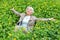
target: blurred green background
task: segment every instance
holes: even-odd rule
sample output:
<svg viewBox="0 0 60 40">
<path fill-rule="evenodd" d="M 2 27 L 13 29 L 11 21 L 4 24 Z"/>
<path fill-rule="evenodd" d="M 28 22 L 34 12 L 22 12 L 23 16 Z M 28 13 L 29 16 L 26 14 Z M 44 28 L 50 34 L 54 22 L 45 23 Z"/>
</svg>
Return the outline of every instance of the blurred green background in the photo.
<svg viewBox="0 0 60 40">
<path fill-rule="evenodd" d="M 0 0 L 0 40 L 60 40 L 60 0 Z M 17 15 L 13 13 L 10 9 L 14 7 L 16 11 L 17 10 L 19 12 L 25 12 L 25 10 L 27 6 L 32 6 L 34 9 L 35 13 L 33 15 L 39 18 L 51 18 L 52 17 L 56 19 L 56 21 L 37 21 L 35 26 L 34 27 L 34 31 L 31 33 L 28 32 L 28 34 L 25 34 L 20 31 L 19 31 L 15 33 L 14 30 L 15 25 L 19 19 L 19 16 L 15 16 Z"/>
</svg>

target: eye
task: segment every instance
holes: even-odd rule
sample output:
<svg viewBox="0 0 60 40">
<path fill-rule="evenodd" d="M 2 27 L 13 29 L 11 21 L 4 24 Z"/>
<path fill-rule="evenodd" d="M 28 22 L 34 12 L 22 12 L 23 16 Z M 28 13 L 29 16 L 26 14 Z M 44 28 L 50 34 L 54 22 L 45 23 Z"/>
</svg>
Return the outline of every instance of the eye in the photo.
<svg viewBox="0 0 60 40">
<path fill-rule="evenodd" d="M 32 9 L 29 10 L 32 11 Z"/>
</svg>

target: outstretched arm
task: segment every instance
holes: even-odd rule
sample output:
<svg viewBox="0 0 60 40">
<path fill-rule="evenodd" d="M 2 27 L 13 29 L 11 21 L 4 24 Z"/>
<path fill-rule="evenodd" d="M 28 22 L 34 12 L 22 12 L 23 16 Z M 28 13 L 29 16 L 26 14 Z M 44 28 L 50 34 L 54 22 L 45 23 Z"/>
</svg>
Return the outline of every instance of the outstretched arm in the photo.
<svg viewBox="0 0 60 40">
<path fill-rule="evenodd" d="M 14 9 L 13 7 L 12 9 L 9 10 L 12 10 L 16 15 L 20 16 L 20 13 L 15 10 Z"/>
<path fill-rule="evenodd" d="M 56 19 L 52 18 L 36 18 L 36 20 L 46 21 L 50 20 L 54 21 Z"/>
</svg>

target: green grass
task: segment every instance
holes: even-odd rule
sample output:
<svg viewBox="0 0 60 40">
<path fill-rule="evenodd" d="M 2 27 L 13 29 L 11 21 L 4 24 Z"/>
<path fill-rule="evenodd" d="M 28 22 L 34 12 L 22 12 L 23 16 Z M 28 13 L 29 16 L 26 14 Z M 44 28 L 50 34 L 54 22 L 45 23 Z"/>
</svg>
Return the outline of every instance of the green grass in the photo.
<svg viewBox="0 0 60 40">
<path fill-rule="evenodd" d="M 60 40 L 60 6 L 59 2 L 60 2 L 59 0 L 0 0 L 0 40 Z M 16 11 L 17 10 L 19 12 L 25 12 L 25 10 L 27 6 L 32 6 L 34 9 L 35 13 L 33 15 L 39 18 L 39 17 L 42 18 L 51 18 L 52 17 L 56 19 L 56 21 L 46 21 L 48 22 L 44 21 L 37 21 L 35 26 L 34 29 L 33 33 L 24 34 L 20 31 L 16 32 L 16 33 L 13 31 L 16 23 L 17 23 L 17 22 L 19 18 L 19 16 L 16 16 L 10 9 L 14 7 Z"/>
</svg>

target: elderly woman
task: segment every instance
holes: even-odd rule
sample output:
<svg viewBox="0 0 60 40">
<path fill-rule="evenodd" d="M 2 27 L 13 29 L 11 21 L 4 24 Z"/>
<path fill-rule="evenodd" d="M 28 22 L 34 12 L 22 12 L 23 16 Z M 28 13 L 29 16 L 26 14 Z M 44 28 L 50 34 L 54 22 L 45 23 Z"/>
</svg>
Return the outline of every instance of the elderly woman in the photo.
<svg viewBox="0 0 60 40">
<path fill-rule="evenodd" d="M 25 30 L 25 32 L 30 31 L 31 31 L 31 28 L 33 28 L 36 21 L 36 20 L 40 20 L 44 21 L 53 20 L 53 18 L 38 18 L 34 16 L 32 16 L 32 13 L 34 13 L 34 9 L 30 6 L 29 5 L 26 9 L 26 14 L 24 13 L 20 13 L 15 10 L 13 9 L 15 8 L 10 9 L 17 15 L 21 17 L 20 18 L 15 27 L 15 31 L 17 31 L 17 29 L 25 28 L 24 32 Z"/>
</svg>

